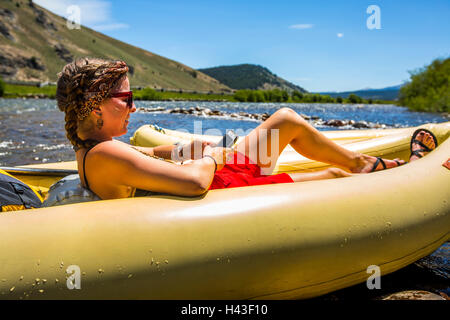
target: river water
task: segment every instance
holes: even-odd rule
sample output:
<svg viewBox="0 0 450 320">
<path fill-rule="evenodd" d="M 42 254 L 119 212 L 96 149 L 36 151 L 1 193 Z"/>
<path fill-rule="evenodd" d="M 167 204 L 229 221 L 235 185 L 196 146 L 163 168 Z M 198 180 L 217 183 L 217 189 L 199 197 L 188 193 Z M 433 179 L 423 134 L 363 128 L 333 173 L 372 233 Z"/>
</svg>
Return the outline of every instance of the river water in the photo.
<svg viewBox="0 0 450 320">
<path fill-rule="evenodd" d="M 138 111 L 131 116 L 128 133 L 118 139 L 127 142 L 137 128 L 145 124 L 156 124 L 162 127 L 176 130 L 183 129 L 194 133 L 194 124 L 198 128 L 199 124 L 204 132 L 211 129 L 220 130 L 223 134 L 227 128 L 240 132 L 248 132 L 262 122 L 248 118 L 238 119 L 227 116 L 201 116 L 166 112 L 176 108 L 207 108 L 221 111 L 227 114 L 236 113 L 253 113 L 260 114 L 267 113 L 271 114 L 281 107 L 289 107 L 301 114 L 326 120 L 333 119 L 363 121 L 385 125 L 387 127 L 402 127 L 417 126 L 424 123 L 438 123 L 445 122 L 450 120 L 439 114 L 411 112 L 406 108 L 389 105 L 355 105 L 319 104 L 256 103 L 204 102 L 198 102 L 136 101 Z M 14 166 L 27 164 L 75 160 L 73 151 L 65 136 L 64 123 L 64 114 L 57 109 L 56 100 L 44 99 L 0 99 L 0 166 Z M 423 267 L 432 273 L 446 285 L 437 287 L 431 284 L 431 290 L 444 292 L 450 296 L 450 247 L 448 242 L 431 255 L 418 261 L 415 265 Z M 318 130 L 336 130 L 336 128 L 319 125 Z M 157 112 L 146 112 L 158 108 L 166 110 Z M 346 126 L 341 129 L 351 129 Z"/>
</svg>

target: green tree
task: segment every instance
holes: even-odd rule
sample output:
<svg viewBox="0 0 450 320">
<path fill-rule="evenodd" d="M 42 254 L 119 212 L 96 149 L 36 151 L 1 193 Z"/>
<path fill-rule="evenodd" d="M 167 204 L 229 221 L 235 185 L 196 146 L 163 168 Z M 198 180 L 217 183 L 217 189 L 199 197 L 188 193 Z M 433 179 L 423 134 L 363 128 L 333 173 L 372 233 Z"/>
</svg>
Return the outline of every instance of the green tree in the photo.
<svg viewBox="0 0 450 320">
<path fill-rule="evenodd" d="M 136 96 L 143 100 L 160 100 L 162 99 L 162 95 L 154 90 L 155 89 L 147 88 L 143 88 Z"/>
<path fill-rule="evenodd" d="M 352 93 L 348 97 L 348 101 L 351 103 L 361 103 L 362 101 L 362 99 L 358 96 L 357 95 Z"/>
<path fill-rule="evenodd" d="M 400 90 L 398 105 L 406 106 L 411 110 L 420 111 L 443 112 L 449 112 L 450 107 L 450 89 L 449 85 L 450 81 L 450 58 L 444 59 L 435 59 L 429 66 L 410 72 L 411 76 L 410 82 L 403 86 Z"/>
<path fill-rule="evenodd" d="M 342 104 L 343 102 L 343 98 L 339 96 L 336 98 L 336 102 Z"/>
<path fill-rule="evenodd" d="M 240 102 L 246 102 L 247 100 L 247 95 L 245 91 L 246 90 L 239 90 L 237 91 L 236 91 L 233 97 L 234 97 L 234 99 Z"/>
<path fill-rule="evenodd" d="M 1 98 L 4 94 L 5 89 L 5 85 L 2 79 L 0 77 L 0 96 Z"/>
<path fill-rule="evenodd" d="M 275 90 L 271 90 L 271 102 L 282 102 L 283 100 L 283 98 L 281 90 L 277 89 L 273 89 Z"/>
<path fill-rule="evenodd" d="M 253 91 L 251 90 L 246 90 L 247 92 L 246 91 L 247 96 L 246 101 L 249 102 L 256 102 L 256 97 Z"/>
<path fill-rule="evenodd" d="M 264 102 L 266 101 L 265 98 L 263 91 L 259 90 L 258 90 L 254 92 L 255 96 L 256 102 Z"/>
<path fill-rule="evenodd" d="M 301 101 L 303 98 L 303 94 L 299 91 L 295 90 L 294 92 L 293 90 L 292 96 L 292 100 L 295 101 Z"/>
<path fill-rule="evenodd" d="M 317 102 L 321 102 L 322 99 L 321 98 L 320 94 L 315 93 L 315 94 L 312 95 L 312 102 L 317 103 Z"/>
</svg>

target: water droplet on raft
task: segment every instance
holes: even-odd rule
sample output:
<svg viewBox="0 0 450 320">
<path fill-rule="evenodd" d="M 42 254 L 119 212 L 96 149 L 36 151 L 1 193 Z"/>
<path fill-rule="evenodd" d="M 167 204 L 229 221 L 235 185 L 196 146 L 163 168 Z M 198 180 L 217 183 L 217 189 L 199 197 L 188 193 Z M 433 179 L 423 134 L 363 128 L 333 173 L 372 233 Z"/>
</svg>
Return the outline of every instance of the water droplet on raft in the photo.
<svg viewBox="0 0 450 320">
<path fill-rule="evenodd" d="M 40 279 L 38 278 L 36 278 L 35 281 L 36 284 L 39 284 L 40 283 Z"/>
<path fill-rule="evenodd" d="M 100 274 L 105 272 L 104 271 L 103 269 L 98 269 L 98 273 Z"/>
<path fill-rule="evenodd" d="M 10 292 L 12 292 L 16 289 L 15 288 L 14 286 L 10 288 Z"/>
<path fill-rule="evenodd" d="M 386 225 L 389 227 L 392 225 L 391 222 L 386 222 Z"/>
<path fill-rule="evenodd" d="M 56 283 L 60 282 L 59 281 L 56 277 L 55 282 Z"/>
<path fill-rule="evenodd" d="M 44 290 L 42 289 L 39 290 L 40 293 L 44 293 Z"/>
<path fill-rule="evenodd" d="M 24 278 L 24 276 L 21 276 L 19 279 L 19 281 L 23 280 Z"/>
<path fill-rule="evenodd" d="M 44 284 L 48 281 L 46 279 L 42 279 L 42 283 Z"/>
<path fill-rule="evenodd" d="M 167 264 L 170 262 L 167 260 L 163 261 Z"/>
<path fill-rule="evenodd" d="M 134 275 L 130 274 L 129 273 L 128 278 L 130 278 Z"/>
</svg>

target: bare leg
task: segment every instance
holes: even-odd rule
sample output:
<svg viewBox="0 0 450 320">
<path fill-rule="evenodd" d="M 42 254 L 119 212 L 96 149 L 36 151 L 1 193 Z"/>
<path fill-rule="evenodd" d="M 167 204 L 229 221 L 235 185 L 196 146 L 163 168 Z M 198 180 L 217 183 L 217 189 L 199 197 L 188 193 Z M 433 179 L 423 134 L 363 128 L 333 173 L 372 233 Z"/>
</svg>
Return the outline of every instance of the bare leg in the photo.
<svg viewBox="0 0 450 320">
<path fill-rule="evenodd" d="M 295 182 L 299 182 L 316 180 L 331 179 L 351 176 L 354 174 L 350 173 L 338 168 L 329 168 L 324 170 L 312 172 L 298 173 L 289 173 L 289 175 L 292 179 Z"/>
<path fill-rule="evenodd" d="M 262 168 L 269 168 L 270 172 L 264 173 L 271 173 L 278 158 L 283 149 L 289 144 L 298 152 L 308 158 L 338 166 L 354 173 L 358 173 L 369 172 L 377 158 L 353 152 L 342 147 L 326 137 L 290 108 L 282 108 L 276 112 L 263 123 L 256 128 L 239 143 L 236 148 L 239 152 L 243 153 Z M 271 143 L 272 129 L 278 129 L 278 152 L 273 153 Z M 259 149 L 264 146 L 267 149 L 262 153 L 270 156 L 270 163 L 260 157 L 261 153 Z M 385 160 L 387 168 L 396 167 L 397 163 L 391 160 Z M 268 133 L 265 135 L 260 135 L 261 130 Z"/>
</svg>

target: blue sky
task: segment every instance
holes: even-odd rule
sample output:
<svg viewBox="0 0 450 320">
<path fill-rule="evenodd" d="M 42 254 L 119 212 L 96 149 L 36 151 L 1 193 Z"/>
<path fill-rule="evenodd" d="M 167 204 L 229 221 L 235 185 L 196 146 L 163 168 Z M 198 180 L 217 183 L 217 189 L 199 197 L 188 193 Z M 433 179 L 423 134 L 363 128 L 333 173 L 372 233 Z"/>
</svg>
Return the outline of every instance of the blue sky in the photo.
<svg viewBox="0 0 450 320">
<path fill-rule="evenodd" d="M 384 1 L 327 1 L 323 0 L 307 1 L 256 1 L 250 0 L 204 1 L 92 0 L 34 0 L 39 4 L 67 18 L 67 7 L 73 3 L 81 7 L 81 23 L 115 38 L 195 68 L 199 68 L 246 63 L 258 64 L 266 67 L 277 75 L 310 91 L 340 91 L 367 88 L 379 88 L 399 84 L 409 79 L 409 71 L 429 64 L 434 58 L 450 57 L 450 0 L 413 1 L 394 0 Z M 368 30 L 366 21 L 372 15 L 365 12 L 370 5 L 377 5 L 380 9 L 380 29 Z"/>
</svg>

